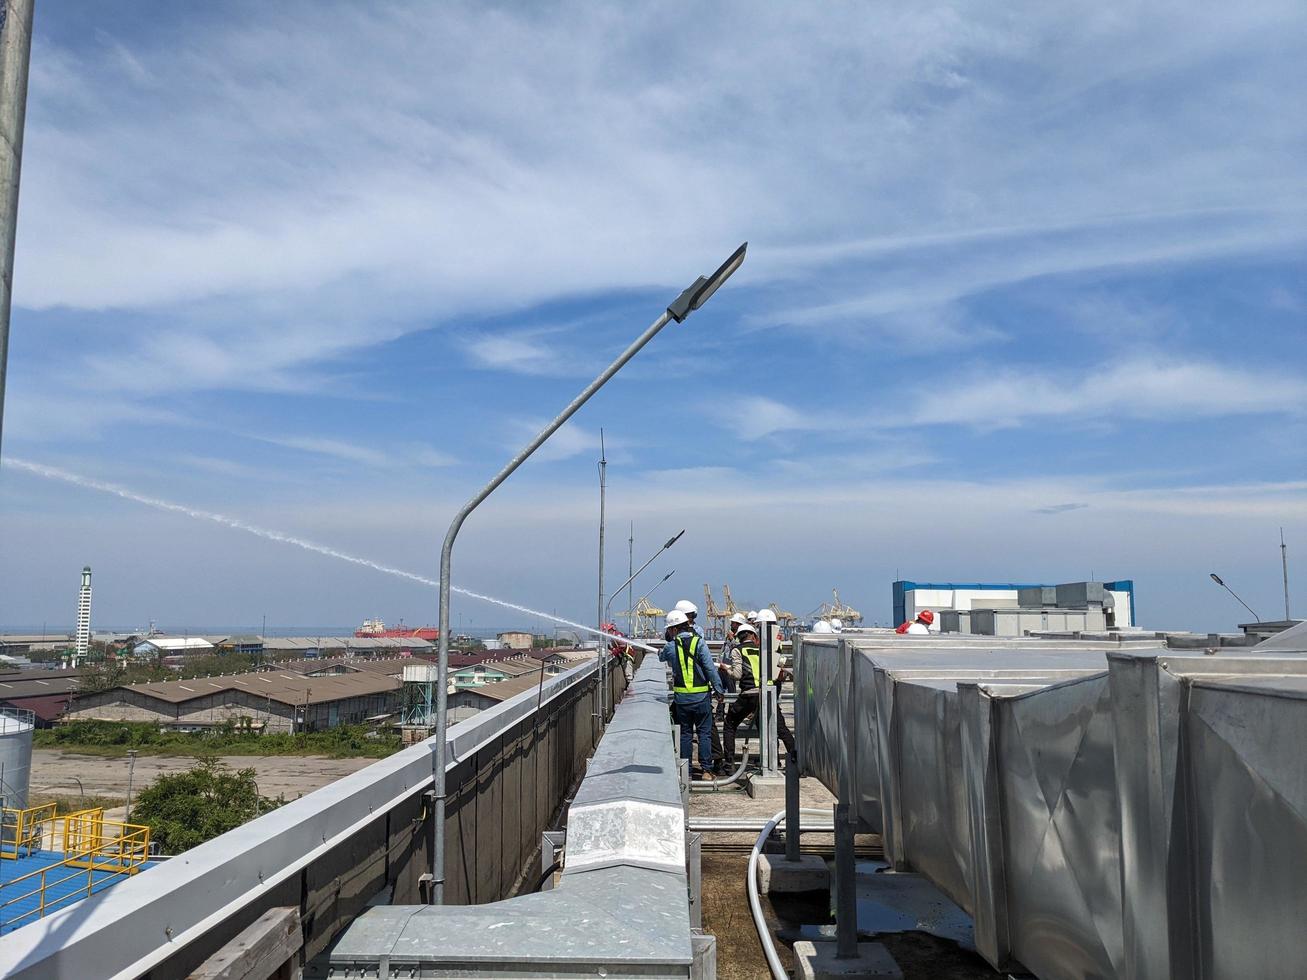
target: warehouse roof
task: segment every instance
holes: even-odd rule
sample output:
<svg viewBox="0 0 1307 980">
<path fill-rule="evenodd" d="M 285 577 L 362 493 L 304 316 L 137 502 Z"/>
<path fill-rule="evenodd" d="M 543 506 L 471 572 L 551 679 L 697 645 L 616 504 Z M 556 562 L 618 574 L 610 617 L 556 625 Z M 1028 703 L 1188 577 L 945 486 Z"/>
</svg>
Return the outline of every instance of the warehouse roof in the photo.
<svg viewBox="0 0 1307 980">
<path fill-rule="evenodd" d="M 140 645 L 148 644 L 162 651 L 185 651 L 208 650 L 213 649 L 214 644 L 202 637 L 177 637 L 155 636 L 140 640 Z"/>
<path fill-rule="evenodd" d="M 483 696 L 495 702 L 503 702 L 525 691 L 537 689 L 541 680 L 538 673 L 534 676 L 528 675 L 512 677 L 502 681 L 464 689 L 461 694 Z"/>
<path fill-rule="evenodd" d="M 366 671 L 326 676 L 311 676 L 291 671 L 260 671 L 216 677 L 134 684 L 116 687 L 93 697 L 109 699 L 128 691 L 174 703 L 180 703 L 226 691 L 242 691 L 258 697 L 290 705 L 316 704 L 398 690 L 401 685 L 397 679 L 383 673 Z"/>
<path fill-rule="evenodd" d="M 413 650 L 425 650 L 431 648 L 432 644 L 423 639 L 415 637 L 355 637 L 309 636 L 307 637 L 269 637 L 264 639 L 263 644 L 265 650 L 294 650 L 335 649 L 355 651 Z"/>
</svg>

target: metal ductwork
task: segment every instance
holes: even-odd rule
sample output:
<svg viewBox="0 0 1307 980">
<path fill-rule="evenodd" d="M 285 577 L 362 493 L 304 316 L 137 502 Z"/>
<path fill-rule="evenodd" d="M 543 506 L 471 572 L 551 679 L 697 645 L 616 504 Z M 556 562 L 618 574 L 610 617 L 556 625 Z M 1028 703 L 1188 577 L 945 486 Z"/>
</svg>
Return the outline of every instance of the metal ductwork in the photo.
<svg viewBox="0 0 1307 980">
<path fill-rule="evenodd" d="M 1044 980 L 1101 976 L 1132 978 L 1296 975 L 1307 958 L 1307 936 L 1298 925 L 1307 913 L 1307 787 L 1300 750 L 1307 736 L 1307 656 L 1269 650 L 1222 657 L 1167 649 L 1157 641 L 1130 644 L 1019 640 L 959 644 L 946 638 L 813 637 L 798 642 L 796 704 L 804 768 L 834 791 L 852 794 L 862 828 L 883 834 L 886 855 L 896 869 L 922 871 L 974 919 L 977 950 L 997 969 L 1022 967 Z"/>
</svg>

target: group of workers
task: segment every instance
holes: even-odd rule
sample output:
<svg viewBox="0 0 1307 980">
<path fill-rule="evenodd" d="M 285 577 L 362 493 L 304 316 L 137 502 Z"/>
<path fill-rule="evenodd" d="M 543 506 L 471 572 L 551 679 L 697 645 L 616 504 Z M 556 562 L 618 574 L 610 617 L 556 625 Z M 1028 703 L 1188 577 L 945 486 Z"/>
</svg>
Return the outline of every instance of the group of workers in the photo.
<svg viewBox="0 0 1307 980">
<path fill-rule="evenodd" d="M 759 695 L 763 685 L 776 683 L 763 675 L 759 631 L 768 623 L 777 623 L 775 613 L 769 609 L 734 615 L 728 623 L 726 640 L 716 659 L 697 621 L 697 607 L 688 600 L 682 600 L 665 616 L 665 645 L 658 658 L 670 666 L 673 683 L 673 714 L 680 729 L 681 757 L 690 761 L 695 741 L 698 745 L 699 766 L 693 777 L 705 780 L 728 774 L 735 758 L 735 744 L 738 727 L 747 719 L 757 720 L 761 702 Z M 792 754 L 795 748 L 794 740 L 777 702 L 775 734 Z M 713 709 L 714 696 L 724 721 L 722 739 L 718 738 Z M 736 699 L 723 714 L 720 710 L 727 692 L 736 692 Z M 784 681 L 783 670 L 777 680 Z"/>
</svg>

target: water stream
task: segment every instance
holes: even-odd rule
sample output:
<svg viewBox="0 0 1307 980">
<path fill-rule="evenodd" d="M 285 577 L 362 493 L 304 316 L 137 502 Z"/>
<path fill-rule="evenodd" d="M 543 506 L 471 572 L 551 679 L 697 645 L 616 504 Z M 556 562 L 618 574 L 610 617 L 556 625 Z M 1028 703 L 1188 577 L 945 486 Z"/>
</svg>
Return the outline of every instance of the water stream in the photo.
<svg viewBox="0 0 1307 980">
<path fill-rule="evenodd" d="M 282 532 L 254 525 L 234 517 L 194 508 L 136 492 L 115 484 L 87 477 L 58 468 L 9 456 L 4 465 L 45 478 L 108 494 L 159 510 L 181 514 L 197 520 L 215 523 L 269 540 L 368 568 L 381 573 L 409 580 L 434 588 L 440 586 L 436 580 L 348 553 Z M 602 635 L 598 629 L 522 605 L 456 586 L 451 586 L 452 591 L 468 597 L 557 623 L 589 634 Z M 628 644 L 656 653 L 658 648 L 638 641 L 626 640 Z"/>
</svg>

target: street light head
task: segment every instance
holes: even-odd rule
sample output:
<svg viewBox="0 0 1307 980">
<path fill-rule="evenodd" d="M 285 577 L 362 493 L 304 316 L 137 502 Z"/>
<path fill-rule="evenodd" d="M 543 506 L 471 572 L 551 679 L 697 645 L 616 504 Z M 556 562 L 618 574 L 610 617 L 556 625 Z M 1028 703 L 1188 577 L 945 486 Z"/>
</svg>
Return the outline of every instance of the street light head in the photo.
<svg viewBox="0 0 1307 980">
<path fill-rule="evenodd" d="M 667 541 L 663 547 L 663 550 L 666 550 L 673 546 L 680 537 L 685 533 L 685 529 L 683 529 Z"/>
<path fill-rule="evenodd" d="M 700 308 L 740 266 L 743 262 L 747 251 L 746 241 L 713 273 L 708 277 L 700 277 L 677 298 L 667 309 L 668 314 L 680 324 L 690 313 Z"/>
<path fill-rule="evenodd" d="M 1215 573 L 1210 573 L 1210 577 L 1217 585 L 1224 586 L 1225 584 L 1221 578 Z"/>
</svg>

